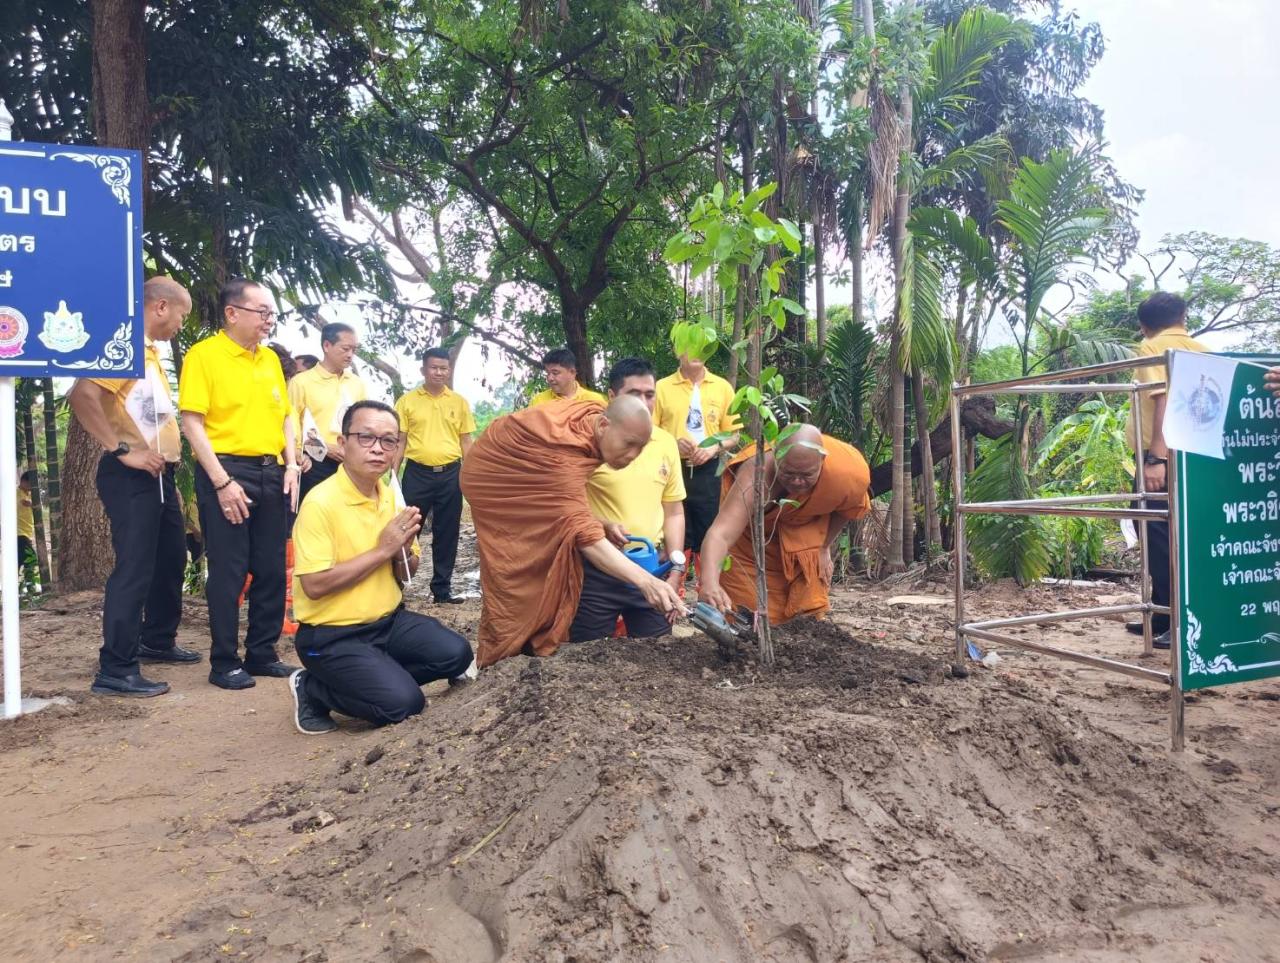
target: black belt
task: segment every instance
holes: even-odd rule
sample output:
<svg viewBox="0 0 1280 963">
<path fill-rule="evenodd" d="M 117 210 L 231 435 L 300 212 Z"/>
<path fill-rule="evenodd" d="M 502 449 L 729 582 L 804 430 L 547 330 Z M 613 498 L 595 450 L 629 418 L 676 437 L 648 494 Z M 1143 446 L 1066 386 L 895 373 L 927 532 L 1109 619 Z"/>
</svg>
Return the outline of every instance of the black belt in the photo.
<svg viewBox="0 0 1280 963">
<path fill-rule="evenodd" d="M 279 462 L 278 456 L 272 455 L 260 455 L 246 456 L 215 453 L 215 457 L 221 462 L 228 462 L 258 466 L 278 466 Z"/>
<path fill-rule="evenodd" d="M 435 473 L 442 473 L 455 467 L 460 464 L 460 460 L 456 460 L 447 464 L 438 466 L 428 465 L 414 461 L 412 463 L 425 470 Z"/>
</svg>

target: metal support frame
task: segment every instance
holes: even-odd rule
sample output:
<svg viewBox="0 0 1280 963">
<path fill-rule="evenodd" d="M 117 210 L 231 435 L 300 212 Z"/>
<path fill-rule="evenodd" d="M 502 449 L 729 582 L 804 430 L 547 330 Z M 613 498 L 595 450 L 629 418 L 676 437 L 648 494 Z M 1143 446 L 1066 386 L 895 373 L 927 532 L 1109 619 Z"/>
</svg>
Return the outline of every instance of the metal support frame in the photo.
<svg viewBox="0 0 1280 963">
<path fill-rule="evenodd" d="M 1170 686 L 1170 732 L 1173 751 L 1184 749 L 1184 702 L 1181 682 L 1180 589 L 1177 565 L 1178 541 L 1174 515 L 1178 488 L 1177 458 L 1170 458 L 1167 468 L 1167 492 L 1146 492 L 1143 471 L 1144 454 L 1140 394 L 1165 387 L 1165 382 L 1131 383 L 1065 383 L 1164 363 L 1170 372 L 1173 352 L 1160 356 L 1126 360 L 977 385 L 953 385 L 950 402 L 954 510 L 955 658 L 964 662 L 969 638 L 1007 645 Z M 1094 393 L 1098 392 L 1129 393 L 1136 435 L 1136 492 L 970 503 L 964 501 L 965 477 L 960 420 L 960 401 L 969 395 Z M 967 560 L 964 517 L 979 514 L 1046 515 L 1133 519 L 1137 525 L 1141 564 L 1141 602 L 973 622 L 966 622 L 965 591 Z M 1144 655 L 1153 653 L 1152 615 L 1169 614 L 1171 637 L 1169 672 L 1014 637 L 994 630 L 1017 626 L 1038 625 L 1131 612 L 1142 613 Z M 1169 520 L 1171 604 L 1167 607 L 1153 605 L 1148 567 L 1148 521 Z"/>
</svg>

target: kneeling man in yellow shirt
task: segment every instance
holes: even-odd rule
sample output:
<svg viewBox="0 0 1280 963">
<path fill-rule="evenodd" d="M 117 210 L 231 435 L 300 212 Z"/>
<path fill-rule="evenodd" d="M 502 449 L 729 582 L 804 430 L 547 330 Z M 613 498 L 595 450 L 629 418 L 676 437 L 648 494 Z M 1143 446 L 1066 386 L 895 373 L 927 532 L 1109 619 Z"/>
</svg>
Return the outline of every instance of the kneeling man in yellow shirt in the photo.
<svg viewBox="0 0 1280 963">
<path fill-rule="evenodd" d="M 621 550 L 642 537 L 660 549 L 672 566 L 665 578 L 678 593 L 686 573 L 684 553 L 685 523 L 683 504 L 686 494 L 676 438 L 655 424 L 649 441 L 632 463 L 619 470 L 602 463 L 587 480 L 587 499 L 593 515 L 604 524 L 606 537 Z M 570 641 L 580 642 L 611 636 L 620 618 L 626 635 L 646 639 L 667 634 L 677 612 L 673 609 L 666 613 L 655 610 L 636 587 L 604 572 L 583 559 L 584 580 L 579 605 L 570 630 Z M 609 399 L 627 395 L 637 398 L 653 413 L 656 395 L 656 374 L 651 364 L 641 358 L 623 358 L 609 372 Z"/>
<path fill-rule="evenodd" d="M 299 626 L 294 645 L 305 668 L 290 676 L 297 729 L 307 735 L 322 734 L 336 729 L 330 710 L 380 725 L 397 723 L 424 710 L 426 701 L 420 687 L 431 681 L 461 677 L 472 661 L 472 647 L 460 635 L 431 618 L 405 610 L 401 588 L 419 567 L 417 539 L 422 514 L 414 507 L 397 510 L 391 489 L 381 481 L 399 448 L 399 419 L 394 409 L 379 401 L 358 401 L 346 410 L 338 443 L 344 451 L 337 473 L 314 488 L 300 508 L 294 528 L 294 607 Z"/>
</svg>

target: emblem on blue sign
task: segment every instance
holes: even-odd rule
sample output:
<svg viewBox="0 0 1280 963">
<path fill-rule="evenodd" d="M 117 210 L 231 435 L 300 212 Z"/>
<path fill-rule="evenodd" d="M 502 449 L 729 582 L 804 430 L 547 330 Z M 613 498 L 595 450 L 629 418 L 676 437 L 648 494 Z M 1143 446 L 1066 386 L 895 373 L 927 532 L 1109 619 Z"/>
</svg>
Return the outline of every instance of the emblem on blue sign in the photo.
<svg viewBox="0 0 1280 963">
<path fill-rule="evenodd" d="M 84 327 L 82 313 L 69 311 L 65 301 L 60 301 L 57 312 L 44 312 L 44 325 L 38 339 L 49 349 L 62 352 L 70 352 L 78 350 L 86 344 L 90 337 Z"/>
<path fill-rule="evenodd" d="M 15 308 L 7 306 L 0 306 L 0 358 L 14 358 L 22 355 L 25 342 L 29 329 L 25 316 Z"/>
</svg>

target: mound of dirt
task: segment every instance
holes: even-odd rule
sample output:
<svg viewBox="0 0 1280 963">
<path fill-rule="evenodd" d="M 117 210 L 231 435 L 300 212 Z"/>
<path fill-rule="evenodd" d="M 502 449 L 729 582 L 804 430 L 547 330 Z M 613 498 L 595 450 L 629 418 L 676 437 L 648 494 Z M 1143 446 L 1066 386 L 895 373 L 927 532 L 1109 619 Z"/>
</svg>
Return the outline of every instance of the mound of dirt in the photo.
<svg viewBox="0 0 1280 963">
<path fill-rule="evenodd" d="M 1153 936 L 1125 923 L 1145 905 L 1216 904 L 1221 893 L 1255 901 L 1280 867 L 1276 857 L 1237 849 L 1214 828 L 1214 799 L 1169 761 L 1145 757 L 1060 701 L 1014 681 L 985 675 L 953 680 L 941 662 L 857 641 L 829 623 L 802 622 L 779 634 L 777 667 L 761 671 L 747 650 L 724 654 L 703 636 L 656 641 L 609 640 L 565 648 L 554 659 L 511 659 L 486 671 L 477 682 L 434 698 L 426 714 L 389 730 L 377 748 L 351 756 L 313 781 L 285 785 L 237 821 L 237 833 L 291 833 L 296 845 L 259 870 L 260 890 L 202 907 L 185 921 L 185 960 L 229 955 L 252 959 L 446 961 L 699 961 L 965 960 L 1066 954 L 1106 947 L 1120 960 L 1152 946 Z M 253 927 L 233 925 L 247 904 L 254 907 Z"/>
</svg>

